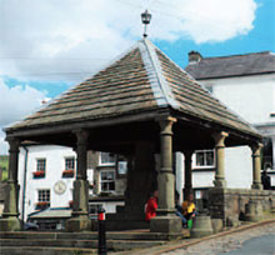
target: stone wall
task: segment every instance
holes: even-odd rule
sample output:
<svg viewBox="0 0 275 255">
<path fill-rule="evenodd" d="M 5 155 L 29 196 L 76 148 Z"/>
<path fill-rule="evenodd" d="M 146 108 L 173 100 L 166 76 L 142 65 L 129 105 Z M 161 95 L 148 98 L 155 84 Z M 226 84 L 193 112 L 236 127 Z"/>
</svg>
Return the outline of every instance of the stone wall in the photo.
<svg viewBox="0 0 275 255">
<path fill-rule="evenodd" d="M 216 219 L 222 219 L 224 224 L 230 226 L 237 224 L 239 220 L 244 220 L 245 206 L 251 198 L 252 199 L 258 202 L 262 205 L 264 211 L 271 211 L 275 204 L 275 191 L 244 189 L 231 189 L 213 188 L 208 191 L 206 200 L 209 211 L 211 218 Z"/>
</svg>

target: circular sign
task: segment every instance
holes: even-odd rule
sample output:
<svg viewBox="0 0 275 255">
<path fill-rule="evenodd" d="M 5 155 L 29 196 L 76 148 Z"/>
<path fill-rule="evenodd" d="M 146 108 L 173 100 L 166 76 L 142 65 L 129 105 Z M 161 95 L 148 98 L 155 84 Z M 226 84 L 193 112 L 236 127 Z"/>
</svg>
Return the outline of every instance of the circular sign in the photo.
<svg viewBox="0 0 275 255">
<path fill-rule="evenodd" d="M 66 185 L 63 181 L 59 181 L 55 183 L 54 188 L 54 192 L 59 195 L 64 194 L 66 190 Z"/>
</svg>

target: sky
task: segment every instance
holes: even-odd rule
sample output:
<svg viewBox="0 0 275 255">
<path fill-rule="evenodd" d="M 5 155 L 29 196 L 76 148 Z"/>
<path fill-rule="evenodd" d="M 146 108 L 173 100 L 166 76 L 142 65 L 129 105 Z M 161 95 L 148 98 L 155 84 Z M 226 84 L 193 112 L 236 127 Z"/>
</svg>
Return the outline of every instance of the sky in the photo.
<svg viewBox="0 0 275 255">
<path fill-rule="evenodd" d="M 142 38 L 143 28 L 139 15 L 147 8 L 152 15 L 152 19 L 148 29 L 149 39 L 179 65 L 184 67 L 188 64 L 187 55 L 192 50 L 199 51 L 203 57 L 222 56 L 264 51 L 275 51 L 275 0 L 269 0 L 130 0 L 0 0 L 0 130 L 22 119 L 40 108 L 43 100 L 49 101 L 84 80 L 88 78 L 107 65 Z M 5 133 L 0 131 L 0 154 L 7 154 L 8 146 L 5 140 Z"/>
</svg>

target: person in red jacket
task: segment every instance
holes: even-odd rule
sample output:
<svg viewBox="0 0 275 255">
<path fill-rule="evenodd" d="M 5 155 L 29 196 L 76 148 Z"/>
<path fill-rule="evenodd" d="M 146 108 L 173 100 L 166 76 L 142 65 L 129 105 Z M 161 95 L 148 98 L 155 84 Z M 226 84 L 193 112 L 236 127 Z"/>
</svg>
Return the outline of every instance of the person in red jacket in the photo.
<svg viewBox="0 0 275 255">
<path fill-rule="evenodd" d="M 158 192 L 157 190 L 153 192 L 153 194 L 148 200 L 145 207 L 145 219 L 147 222 L 151 222 L 149 221 L 156 216 L 156 211 L 158 207 Z"/>
</svg>

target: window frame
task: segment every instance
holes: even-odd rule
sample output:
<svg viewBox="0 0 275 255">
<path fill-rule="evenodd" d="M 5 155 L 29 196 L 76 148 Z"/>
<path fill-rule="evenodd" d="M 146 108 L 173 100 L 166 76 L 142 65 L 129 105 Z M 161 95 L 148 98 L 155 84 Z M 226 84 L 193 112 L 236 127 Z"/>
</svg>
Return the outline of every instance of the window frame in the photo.
<svg viewBox="0 0 275 255">
<path fill-rule="evenodd" d="M 71 170 L 75 171 L 76 167 L 76 158 L 73 156 L 67 156 L 69 157 L 65 157 L 65 162 L 64 160 L 65 166 L 65 171 Z M 68 168 L 67 170 L 67 160 L 73 160 L 74 164 L 73 162 L 74 167 L 72 168 Z"/>
<path fill-rule="evenodd" d="M 196 150 L 194 153 L 194 155 L 192 167 L 194 169 L 212 169 L 216 167 L 216 163 L 215 150 L 213 149 L 207 149 L 205 150 Z M 204 153 L 204 163 L 206 160 L 206 153 L 208 152 L 212 152 L 213 154 L 213 164 L 211 165 L 197 165 L 197 153 Z"/>
<path fill-rule="evenodd" d="M 38 204 L 40 202 L 46 202 L 50 204 L 51 200 L 51 190 L 49 189 L 38 189 L 38 194 L 37 192 L 38 195 L 37 200 Z M 47 200 L 40 200 L 40 192 L 45 192 L 43 191 L 49 192 L 48 198 L 50 199 Z"/>
<path fill-rule="evenodd" d="M 46 171 L 47 162 L 46 164 L 46 158 L 37 158 L 36 161 L 36 172 L 44 172 L 45 174 Z M 38 162 L 43 160 L 45 162 L 44 164 L 44 168 L 42 171 L 39 167 L 39 163 Z"/>
<path fill-rule="evenodd" d="M 108 153 L 110 157 L 110 154 L 112 153 L 108 152 L 99 152 L 99 166 L 115 166 L 116 164 L 116 155 L 114 155 L 114 162 L 108 161 L 110 162 L 102 162 L 102 154 L 104 153 Z"/>
<path fill-rule="evenodd" d="M 110 193 L 115 192 L 116 180 L 116 173 L 115 169 L 107 169 L 109 170 L 105 169 L 107 170 L 101 170 L 99 174 L 100 178 L 99 177 L 100 181 L 99 184 L 100 182 L 99 189 L 100 187 L 100 192 Z M 114 176 L 114 179 L 112 181 L 106 180 L 102 181 L 102 175 L 103 173 L 107 173 L 108 172 L 112 172 Z M 110 183 L 113 182 L 114 184 L 114 188 L 113 190 L 107 189 L 109 190 L 103 190 L 102 187 L 102 183 Z"/>
</svg>

